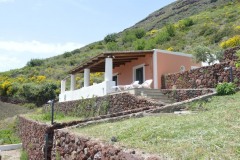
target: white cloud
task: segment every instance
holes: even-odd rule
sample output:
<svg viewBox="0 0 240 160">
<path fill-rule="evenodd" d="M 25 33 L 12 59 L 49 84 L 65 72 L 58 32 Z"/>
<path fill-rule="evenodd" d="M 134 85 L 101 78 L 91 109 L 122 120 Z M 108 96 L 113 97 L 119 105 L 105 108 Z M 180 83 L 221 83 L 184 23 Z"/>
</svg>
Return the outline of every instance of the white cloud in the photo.
<svg viewBox="0 0 240 160">
<path fill-rule="evenodd" d="M 14 2 L 16 0 L 0 0 L 0 3 L 7 3 Z"/>
<path fill-rule="evenodd" d="M 0 41 L 0 72 L 9 70 L 11 69 L 20 68 L 26 65 L 26 64 L 30 59 L 39 58 L 48 58 L 57 55 L 62 54 L 67 51 L 71 51 L 75 49 L 80 48 L 84 46 L 83 44 L 71 42 L 63 43 L 44 43 L 37 41 L 32 41 L 19 42 L 13 41 Z"/>
<path fill-rule="evenodd" d="M 12 69 L 23 67 L 25 65 L 23 61 L 22 63 L 21 60 L 16 57 L 14 57 L 6 55 L 2 55 L 2 54 L 1 52 L 0 59 L 0 72 L 2 71 L 6 71 Z"/>
<path fill-rule="evenodd" d="M 13 41 L 0 41 L 0 50 L 10 51 L 15 52 L 29 52 L 36 53 L 47 54 L 52 53 L 56 55 L 57 54 L 63 53 L 66 51 L 70 51 L 79 48 L 83 47 L 85 45 L 81 44 L 72 42 L 62 43 L 64 44 L 59 43 L 53 44 L 55 43 L 44 43 L 37 41 L 34 40 L 32 41 L 19 42 Z"/>
</svg>

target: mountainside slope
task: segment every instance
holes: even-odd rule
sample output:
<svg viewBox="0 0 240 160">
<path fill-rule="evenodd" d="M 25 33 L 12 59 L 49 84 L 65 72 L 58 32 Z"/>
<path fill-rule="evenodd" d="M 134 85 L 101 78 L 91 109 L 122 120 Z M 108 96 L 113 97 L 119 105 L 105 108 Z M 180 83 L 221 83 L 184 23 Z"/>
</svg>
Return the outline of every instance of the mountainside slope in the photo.
<svg viewBox="0 0 240 160">
<path fill-rule="evenodd" d="M 224 5 L 229 2 L 231 2 L 228 0 L 179 0 L 169 5 L 154 12 L 139 22 L 135 25 L 132 27 L 142 27 L 146 29 L 146 30 L 150 30 L 163 27 L 164 24 L 169 23 L 173 23 L 185 18 L 186 18 L 199 13 L 205 10 L 219 6 Z"/>
<path fill-rule="evenodd" d="M 199 46 L 207 48 L 209 52 L 213 54 L 226 48 L 229 46 L 220 47 L 220 44 L 232 37 L 238 40 L 238 37 L 233 37 L 240 35 L 240 0 L 179 0 L 159 10 L 154 12 L 144 19 L 135 25 L 121 32 L 107 35 L 103 41 L 95 42 L 79 49 L 57 56 L 41 60 L 37 59 L 29 61 L 27 65 L 21 69 L 12 70 L 0 74 L 0 95 L 21 98 L 28 96 L 31 98 L 25 91 L 37 91 L 41 93 L 38 88 L 33 89 L 33 87 L 50 83 L 54 83 L 57 85 L 56 96 L 59 92 L 60 84 L 60 80 L 67 76 L 67 72 L 89 58 L 105 51 L 124 50 L 147 50 L 157 48 L 166 50 L 183 52 L 191 54 L 194 53 L 195 48 Z M 91 74 L 91 82 L 101 82 L 102 73 Z M 77 87 L 80 88 L 83 82 L 83 77 L 80 73 L 77 77 Z M 56 88 L 54 85 L 50 88 L 52 89 Z M 30 85 L 23 87 L 26 84 Z M 40 88 L 44 88 L 42 85 Z"/>
</svg>

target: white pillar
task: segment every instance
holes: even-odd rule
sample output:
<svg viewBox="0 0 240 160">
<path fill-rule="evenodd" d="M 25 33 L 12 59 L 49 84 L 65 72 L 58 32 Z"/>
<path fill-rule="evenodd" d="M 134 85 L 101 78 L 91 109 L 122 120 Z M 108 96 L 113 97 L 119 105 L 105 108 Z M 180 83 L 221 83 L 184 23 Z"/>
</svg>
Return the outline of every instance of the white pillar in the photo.
<svg viewBox="0 0 240 160">
<path fill-rule="evenodd" d="M 113 63 L 112 58 L 105 58 L 105 79 L 103 80 L 108 81 L 112 81 L 112 75 Z"/>
<path fill-rule="evenodd" d="M 71 83 L 70 90 L 73 91 L 75 90 L 75 83 L 76 85 L 75 75 L 71 74 Z"/>
<path fill-rule="evenodd" d="M 65 80 L 61 80 L 61 93 L 64 93 L 66 89 L 66 80 L 64 79 Z"/>
<path fill-rule="evenodd" d="M 88 87 L 90 83 L 90 69 L 86 69 L 88 68 L 84 69 L 84 87 Z"/>
<path fill-rule="evenodd" d="M 157 55 L 157 51 L 158 50 L 154 49 L 153 56 L 153 87 L 154 89 L 158 89 L 158 73 L 157 58 L 158 58 Z"/>
</svg>

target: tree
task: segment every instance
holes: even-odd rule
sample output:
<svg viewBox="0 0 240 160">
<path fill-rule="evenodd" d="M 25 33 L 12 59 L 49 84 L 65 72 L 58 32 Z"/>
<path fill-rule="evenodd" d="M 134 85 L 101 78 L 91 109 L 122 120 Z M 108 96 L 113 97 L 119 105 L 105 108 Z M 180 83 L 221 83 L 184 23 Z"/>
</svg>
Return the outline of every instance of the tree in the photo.
<svg viewBox="0 0 240 160">
<path fill-rule="evenodd" d="M 194 48 L 194 53 L 193 53 L 195 61 L 198 63 L 201 62 L 206 62 L 210 65 L 212 63 L 216 61 L 221 61 L 223 58 L 223 53 L 225 52 L 221 51 L 214 51 L 208 48 L 209 47 L 201 46 L 196 46 L 198 47 Z"/>
<path fill-rule="evenodd" d="M 112 42 L 116 42 L 117 36 L 117 34 L 115 33 L 111 33 L 113 34 L 108 34 L 104 39 L 105 42 L 107 43 Z"/>
<path fill-rule="evenodd" d="M 27 61 L 27 66 L 31 67 L 40 66 L 44 63 L 44 61 L 40 59 L 31 59 L 28 63 Z"/>
<path fill-rule="evenodd" d="M 140 39 L 145 36 L 146 33 L 144 29 L 140 28 L 139 29 L 135 29 L 134 32 L 135 35 L 137 39 Z"/>
</svg>

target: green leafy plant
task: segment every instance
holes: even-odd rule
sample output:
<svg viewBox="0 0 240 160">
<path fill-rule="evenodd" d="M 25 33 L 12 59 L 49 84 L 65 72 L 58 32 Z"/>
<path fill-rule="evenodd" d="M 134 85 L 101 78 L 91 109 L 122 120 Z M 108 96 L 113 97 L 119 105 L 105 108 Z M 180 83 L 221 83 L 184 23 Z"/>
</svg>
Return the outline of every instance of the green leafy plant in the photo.
<svg viewBox="0 0 240 160">
<path fill-rule="evenodd" d="M 28 156 L 27 152 L 24 150 L 22 150 L 21 153 L 20 160 L 28 160 L 29 159 Z"/>
<path fill-rule="evenodd" d="M 233 83 L 229 83 L 226 82 L 218 84 L 216 88 L 218 96 L 219 95 L 230 95 L 235 93 L 236 91 L 236 85 Z"/>
<path fill-rule="evenodd" d="M 239 50 L 235 52 L 237 53 L 236 54 L 238 58 L 236 64 L 235 65 L 238 69 L 240 66 L 240 50 Z"/>
</svg>

